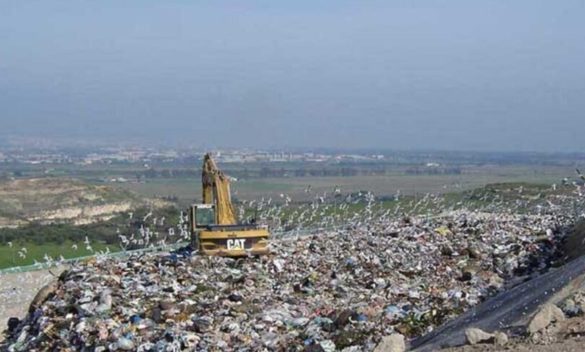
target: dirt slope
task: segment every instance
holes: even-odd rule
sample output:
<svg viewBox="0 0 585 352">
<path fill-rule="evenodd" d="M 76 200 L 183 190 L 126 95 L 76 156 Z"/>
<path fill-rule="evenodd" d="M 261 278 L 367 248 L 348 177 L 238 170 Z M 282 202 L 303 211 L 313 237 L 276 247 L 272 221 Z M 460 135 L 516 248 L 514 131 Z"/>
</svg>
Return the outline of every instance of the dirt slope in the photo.
<svg viewBox="0 0 585 352">
<path fill-rule="evenodd" d="M 33 221 L 48 223 L 70 222 L 76 224 L 84 224 L 107 219 L 116 213 L 127 211 L 144 203 L 144 200 L 130 192 L 121 190 L 106 186 L 91 185 L 74 179 L 58 178 L 44 178 L 40 179 L 23 179 L 4 181 L 0 182 L 0 227 L 17 227 Z"/>
</svg>

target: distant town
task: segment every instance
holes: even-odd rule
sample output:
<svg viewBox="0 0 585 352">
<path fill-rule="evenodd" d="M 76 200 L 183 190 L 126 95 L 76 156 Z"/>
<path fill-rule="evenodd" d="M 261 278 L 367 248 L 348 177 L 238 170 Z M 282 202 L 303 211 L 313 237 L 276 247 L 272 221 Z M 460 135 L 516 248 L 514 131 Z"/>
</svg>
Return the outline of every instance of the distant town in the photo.
<svg viewBox="0 0 585 352">
<path fill-rule="evenodd" d="M 236 180 L 243 180 L 287 179 L 286 184 L 308 183 L 310 178 L 337 178 L 335 183 L 352 184 L 348 189 L 371 189 L 383 194 L 393 193 L 387 189 L 389 184 L 412 193 L 423 188 L 410 186 L 409 176 L 439 176 L 444 178 L 439 182 L 437 178 L 430 183 L 441 183 L 439 191 L 458 189 L 465 181 L 472 185 L 482 184 L 487 180 L 494 182 L 529 178 L 535 182 L 560 183 L 564 178 L 574 176 L 576 169 L 584 167 L 585 153 L 554 153 L 441 151 L 351 150 L 302 149 L 279 150 L 240 148 L 207 148 L 187 146 L 150 146 L 60 141 L 54 142 L 24 140 L 10 141 L 3 139 L 0 143 L 0 179 L 7 180 L 52 177 L 68 177 L 95 184 L 125 184 L 132 190 L 162 197 L 179 197 L 200 175 L 200 166 L 205 153 L 210 152 L 226 173 Z M 275 185 L 270 187 L 284 191 L 283 185 Z M 297 198 L 303 198 L 303 193 L 296 193 Z M 255 193 L 243 191 L 239 195 Z"/>
<path fill-rule="evenodd" d="M 85 152 L 76 151 L 72 153 L 69 149 L 41 150 L 7 149 L 0 151 L 0 163 L 49 164 L 72 164 L 85 165 L 118 162 L 128 162 L 132 163 L 139 162 L 149 163 L 154 161 L 159 162 L 175 162 L 186 158 L 190 159 L 194 157 L 201 158 L 204 152 L 199 150 L 157 149 L 136 147 L 126 148 L 107 147 Z M 214 159 L 221 163 L 271 162 L 308 162 L 377 161 L 384 160 L 386 156 L 379 154 L 346 154 L 306 152 L 301 153 L 295 152 L 251 150 L 216 150 L 212 152 Z"/>
</svg>

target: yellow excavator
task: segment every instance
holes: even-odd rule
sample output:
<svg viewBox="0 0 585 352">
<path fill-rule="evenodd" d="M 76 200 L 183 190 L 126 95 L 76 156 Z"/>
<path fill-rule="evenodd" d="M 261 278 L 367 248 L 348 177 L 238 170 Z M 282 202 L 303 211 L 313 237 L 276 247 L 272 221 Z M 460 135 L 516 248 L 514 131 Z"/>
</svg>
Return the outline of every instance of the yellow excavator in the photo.
<svg viewBox="0 0 585 352">
<path fill-rule="evenodd" d="M 194 204 L 190 207 L 189 218 L 192 246 L 199 249 L 200 253 L 207 255 L 232 256 L 232 257 L 268 254 L 268 245 L 269 233 L 266 226 L 255 224 L 238 224 L 232 204 L 230 192 L 230 181 L 228 176 L 218 169 L 210 154 L 206 154 L 203 161 L 202 178 L 202 204 Z"/>
</svg>

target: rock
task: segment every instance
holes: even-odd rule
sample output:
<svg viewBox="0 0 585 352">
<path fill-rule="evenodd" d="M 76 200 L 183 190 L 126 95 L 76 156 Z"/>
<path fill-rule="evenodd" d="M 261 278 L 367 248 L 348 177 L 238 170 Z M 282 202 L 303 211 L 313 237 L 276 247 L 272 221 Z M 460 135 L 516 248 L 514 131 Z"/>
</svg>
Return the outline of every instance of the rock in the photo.
<svg viewBox="0 0 585 352">
<path fill-rule="evenodd" d="M 530 322 L 527 329 L 530 334 L 533 334 L 542 330 L 546 328 L 553 322 L 559 322 L 565 320 L 565 316 L 561 309 L 555 305 L 551 304 L 546 304 L 537 312 Z"/>
<path fill-rule="evenodd" d="M 562 310 L 567 317 L 573 317 L 577 316 L 582 313 L 581 308 L 581 307 L 577 305 L 573 299 L 567 299 L 564 303 L 562 307 Z"/>
<path fill-rule="evenodd" d="M 482 342 L 486 342 L 494 338 L 494 334 L 487 333 L 480 329 L 476 328 L 469 328 L 465 330 L 465 335 L 468 343 L 472 345 L 474 345 Z"/>
<path fill-rule="evenodd" d="M 494 335 L 496 345 L 501 346 L 505 346 L 508 342 L 508 335 L 502 332 L 496 332 Z"/>
<path fill-rule="evenodd" d="M 33 312 L 39 307 L 47 300 L 54 295 L 55 291 L 56 291 L 58 286 L 58 282 L 54 281 L 46 285 L 42 288 L 39 291 L 33 299 L 29 307 L 29 313 Z"/>
<path fill-rule="evenodd" d="M 404 352 L 406 349 L 405 340 L 403 334 L 396 333 L 384 337 L 374 350 L 374 352 Z"/>
</svg>

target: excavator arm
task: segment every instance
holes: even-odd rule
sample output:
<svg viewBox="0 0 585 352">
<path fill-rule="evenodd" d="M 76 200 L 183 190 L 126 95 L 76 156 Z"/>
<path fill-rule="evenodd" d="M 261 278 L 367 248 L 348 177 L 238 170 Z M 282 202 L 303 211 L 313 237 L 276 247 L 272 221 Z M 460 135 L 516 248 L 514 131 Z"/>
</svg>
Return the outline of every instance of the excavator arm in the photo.
<svg viewBox="0 0 585 352">
<path fill-rule="evenodd" d="M 229 179 L 225 174 L 218 169 L 210 154 L 205 154 L 204 159 L 202 173 L 202 196 L 204 204 L 211 204 L 215 205 L 216 224 L 221 225 L 232 225 L 236 224 L 236 219 L 231 200 Z"/>
</svg>

